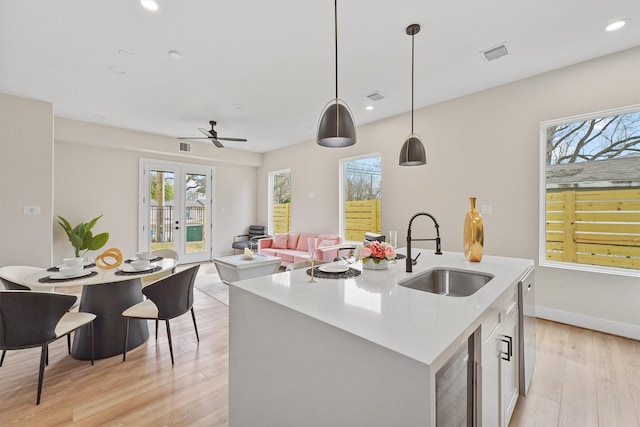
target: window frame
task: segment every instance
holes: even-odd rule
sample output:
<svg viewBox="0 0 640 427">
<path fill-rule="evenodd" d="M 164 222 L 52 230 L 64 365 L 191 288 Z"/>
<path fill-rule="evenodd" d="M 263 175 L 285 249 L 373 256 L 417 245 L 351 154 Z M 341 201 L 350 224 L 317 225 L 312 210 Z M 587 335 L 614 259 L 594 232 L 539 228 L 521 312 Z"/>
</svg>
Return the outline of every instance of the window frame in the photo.
<svg viewBox="0 0 640 427">
<path fill-rule="evenodd" d="M 275 228 L 273 210 L 274 183 L 275 177 L 280 174 L 287 173 L 289 174 L 289 178 L 291 181 L 291 169 L 289 168 L 274 171 L 270 171 L 268 175 L 268 210 L 267 208 L 268 216 L 268 234 L 275 234 Z M 292 197 L 292 192 L 290 186 L 290 200 Z M 289 203 L 291 204 L 291 200 Z"/>
<path fill-rule="evenodd" d="M 546 236 L 547 228 L 546 207 L 547 185 L 547 129 L 552 126 L 556 126 L 576 122 L 608 117 L 618 115 L 640 112 L 640 104 L 629 106 L 558 119 L 551 120 L 540 122 L 540 133 L 539 137 L 540 145 L 539 174 L 539 226 L 538 235 L 539 239 L 538 264 L 543 267 L 547 267 L 608 274 L 635 277 L 640 277 L 640 269 L 628 268 L 560 261 L 547 260 L 546 255 Z"/>
<path fill-rule="evenodd" d="M 347 162 L 362 159 L 377 157 L 380 159 L 381 188 L 382 186 L 382 154 L 379 152 L 374 152 L 371 153 L 345 158 L 339 159 L 339 189 L 338 194 L 339 200 L 338 207 L 339 229 L 339 235 L 345 243 L 362 243 L 360 242 L 346 240 L 345 229 L 345 216 L 344 218 L 345 211 L 344 188 L 344 167 Z M 382 188 L 380 189 L 380 202 L 382 205 Z"/>
</svg>

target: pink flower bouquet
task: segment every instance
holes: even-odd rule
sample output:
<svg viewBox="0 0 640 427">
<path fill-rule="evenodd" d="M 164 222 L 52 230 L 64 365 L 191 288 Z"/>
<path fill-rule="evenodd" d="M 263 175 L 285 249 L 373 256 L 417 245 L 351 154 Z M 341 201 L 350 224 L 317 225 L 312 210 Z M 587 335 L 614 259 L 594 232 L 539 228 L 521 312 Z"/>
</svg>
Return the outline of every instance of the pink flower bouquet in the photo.
<svg viewBox="0 0 640 427">
<path fill-rule="evenodd" d="M 364 264 L 370 260 L 372 260 L 375 264 L 379 264 L 383 260 L 395 262 L 396 255 L 393 247 L 388 242 L 383 242 L 373 241 L 356 247 L 354 255 L 356 259 L 362 260 Z"/>
</svg>

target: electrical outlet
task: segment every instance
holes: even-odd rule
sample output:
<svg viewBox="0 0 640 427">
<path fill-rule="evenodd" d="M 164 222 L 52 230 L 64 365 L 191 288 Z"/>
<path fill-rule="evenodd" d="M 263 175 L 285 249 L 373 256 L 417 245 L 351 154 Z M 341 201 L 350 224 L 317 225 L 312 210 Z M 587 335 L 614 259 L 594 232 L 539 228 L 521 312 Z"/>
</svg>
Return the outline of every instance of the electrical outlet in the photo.
<svg viewBox="0 0 640 427">
<path fill-rule="evenodd" d="M 488 214 L 492 214 L 492 205 L 490 204 L 484 204 L 486 205 L 481 205 L 481 214 L 485 215 Z"/>
</svg>

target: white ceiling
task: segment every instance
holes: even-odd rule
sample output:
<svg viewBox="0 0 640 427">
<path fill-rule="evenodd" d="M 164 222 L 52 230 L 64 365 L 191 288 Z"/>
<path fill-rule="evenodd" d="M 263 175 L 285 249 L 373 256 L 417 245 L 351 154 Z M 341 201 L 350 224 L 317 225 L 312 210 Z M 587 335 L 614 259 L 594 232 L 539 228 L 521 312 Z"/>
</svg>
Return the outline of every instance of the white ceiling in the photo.
<svg viewBox="0 0 640 427">
<path fill-rule="evenodd" d="M 224 143 L 228 147 L 263 153 L 314 138 L 319 114 L 335 94 L 333 4 L 331 0 L 159 0 L 162 9 L 157 13 L 145 12 L 136 0 L 0 0 L 0 92 L 51 102 L 56 116 L 173 137 L 200 136 L 199 127 L 208 128 L 208 120 L 217 120 L 219 136 L 247 137 L 248 143 Z M 363 124 L 411 110 L 411 38 L 404 32 L 407 25 L 417 22 L 423 28 L 415 38 L 415 107 L 422 107 L 640 45 L 640 1 L 636 0 L 393 0 L 342 0 L 338 1 L 339 92 L 353 112 L 357 124 Z M 482 51 L 505 43 L 510 55 L 488 63 Z M 603 27 L 618 19 L 630 19 L 628 25 L 618 32 L 606 33 Z M 374 103 L 365 96 L 377 90 L 388 97 Z M 170 49 L 183 53 L 181 61 L 168 57 Z M 110 72 L 109 66 L 121 67 L 127 74 Z M 365 111 L 366 105 L 374 105 L 374 111 Z"/>
</svg>

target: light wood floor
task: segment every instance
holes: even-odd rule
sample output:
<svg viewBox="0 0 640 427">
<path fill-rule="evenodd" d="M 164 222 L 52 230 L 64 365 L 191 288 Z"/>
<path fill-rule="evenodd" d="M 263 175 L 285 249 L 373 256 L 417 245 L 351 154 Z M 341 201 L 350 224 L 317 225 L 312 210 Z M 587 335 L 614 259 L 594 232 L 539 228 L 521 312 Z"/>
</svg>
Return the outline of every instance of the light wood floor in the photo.
<svg viewBox="0 0 640 427">
<path fill-rule="evenodd" d="M 640 342 L 589 330 L 538 319 L 536 323 L 537 361 L 528 396 L 524 398 L 520 396 L 509 427 L 524 427 L 537 426 L 541 427 L 562 426 L 640 427 Z"/>
<path fill-rule="evenodd" d="M 158 342 L 153 339 L 127 354 L 127 361 L 123 363 L 120 356 L 97 361 L 93 367 L 87 362 L 75 360 L 68 356 L 64 338 L 50 346 L 50 363 L 45 372 L 41 405 L 35 406 L 39 349 L 9 352 L 0 371 L 0 425 L 59 426 L 71 425 L 90 426 L 151 426 L 166 425 L 227 426 L 228 411 L 228 307 L 196 289 L 195 306 L 201 341 L 197 343 L 190 318 L 188 314 L 171 322 L 176 364 L 171 366 L 164 328 L 160 331 Z M 640 409 L 640 342 L 542 320 L 537 321 L 537 367 L 528 397 L 519 399 L 510 427 L 531 426 L 602 426 L 639 427 Z M 150 334 L 154 333 L 154 326 L 150 322 Z"/>
</svg>

